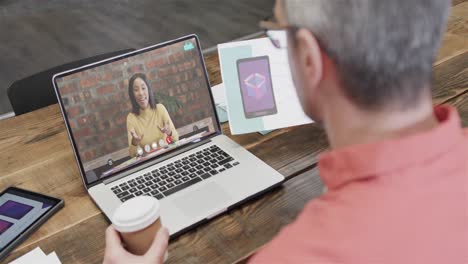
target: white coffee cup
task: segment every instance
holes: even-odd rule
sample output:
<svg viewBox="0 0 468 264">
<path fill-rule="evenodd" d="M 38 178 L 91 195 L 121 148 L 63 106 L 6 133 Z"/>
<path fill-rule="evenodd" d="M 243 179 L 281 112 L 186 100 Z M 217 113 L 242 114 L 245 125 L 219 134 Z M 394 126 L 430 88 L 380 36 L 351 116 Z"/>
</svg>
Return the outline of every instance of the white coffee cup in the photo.
<svg viewBox="0 0 468 264">
<path fill-rule="evenodd" d="M 158 231 L 161 227 L 160 214 L 160 203 L 156 198 L 148 196 L 140 196 L 126 201 L 119 206 L 112 217 L 113 227 L 120 233 L 127 250 L 136 255 L 144 255 L 151 245 Z M 164 259 L 165 261 L 167 258 L 167 251 Z"/>
</svg>

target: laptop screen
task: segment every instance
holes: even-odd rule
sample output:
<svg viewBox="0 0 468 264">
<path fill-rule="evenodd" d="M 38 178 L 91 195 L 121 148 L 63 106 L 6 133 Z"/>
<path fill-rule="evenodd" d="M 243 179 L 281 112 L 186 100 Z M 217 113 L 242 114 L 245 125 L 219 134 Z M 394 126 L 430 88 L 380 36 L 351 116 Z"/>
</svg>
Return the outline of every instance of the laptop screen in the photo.
<svg viewBox="0 0 468 264">
<path fill-rule="evenodd" d="M 152 47 L 92 66 L 60 75 L 54 80 L 62 105 L 76 152 L 89 184 L 164 154 L 188 144 L 199 141 L 205 137 L 219 131 L 203 61 L 197 39 L 191 36 L 170 43 Z"/>
</svg>

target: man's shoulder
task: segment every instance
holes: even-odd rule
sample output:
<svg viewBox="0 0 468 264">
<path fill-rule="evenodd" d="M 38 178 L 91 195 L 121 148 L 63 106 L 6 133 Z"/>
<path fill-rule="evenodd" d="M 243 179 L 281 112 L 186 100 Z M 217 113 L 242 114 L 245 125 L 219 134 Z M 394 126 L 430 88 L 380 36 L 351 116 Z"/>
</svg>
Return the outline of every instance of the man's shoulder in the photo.
<svg viewBox="0 0 468 264">
<path fill-rule="evenodd" d="M 466 140 L 468 140 L 468 126 L 467 128 L 463 128 L 462 131 L 463 135 Z"/>
<path fill-rule="evenodd" d="M 335 247 L 336 243 L 336 234 L 341 232 L 343 240 L 348 241 L 344 237 L 344 233 L 339 231 L 344 229 L 336 225 L 344 226 L 346 221 L 337 220 L 328 218 L 338 209 L 331 205 L 330 207 L 330 202 L 326 197 L 329 195 L 325 194 L 308 202 L 302 211 L 292 223 L 282 229 L 279 234 L 252 258 L 252 263 L 307 263 L 312 261 L 316 263 L 333 263 L 332 258 L 340 254 L 339 249 Z M 321 254 L 325 251 L 330 253 L 330 255 Z"/>
<path fill-rule="evenodd" d="M 468 128 L 463 128 L 462 131 L 463 139 L 461 144 L 463 145 L 463 144 L 467 146 L 468 148 Z"/>
</svg>

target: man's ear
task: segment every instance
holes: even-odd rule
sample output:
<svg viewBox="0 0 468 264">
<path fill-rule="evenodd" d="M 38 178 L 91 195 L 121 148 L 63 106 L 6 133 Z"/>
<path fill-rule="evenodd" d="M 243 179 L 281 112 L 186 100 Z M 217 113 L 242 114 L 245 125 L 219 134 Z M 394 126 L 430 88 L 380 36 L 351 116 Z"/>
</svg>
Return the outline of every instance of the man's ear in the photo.
<svg viewBox="0 0 468 264">
<path fill-rule="evenodd" d="M 304 78 L 304 84 L 306 85 L 305 89 L 312 89 L 316 88 L 322 79 L 323 75 L 323 63 L 322 52 L 317 40 L 313 34 L 308 30 L 301 27 L 295 34 L 297 57 L 299 69 L 302 73 Z"/>
</svg>

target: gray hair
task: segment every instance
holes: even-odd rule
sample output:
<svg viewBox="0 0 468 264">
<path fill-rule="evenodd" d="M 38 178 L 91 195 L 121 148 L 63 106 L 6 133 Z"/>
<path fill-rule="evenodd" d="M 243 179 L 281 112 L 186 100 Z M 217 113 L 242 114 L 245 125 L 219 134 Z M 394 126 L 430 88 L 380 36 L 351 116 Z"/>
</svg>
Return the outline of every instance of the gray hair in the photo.
<svg viewBox="0 0 468 264">
<path fill-rule="evenodd" d="M 349 98 L 358 105 L 367 109 L 372 109 L 396 105 L 400 108 L 407 109 L 425 93 L 430 93 L 430 85 L 432 74 L 432 65 L 440 44 L 441 36 L 445 28 L 445 23 L 449 12 L 450 0 L 285 0 L 285 9 L 288 22 L 294 26 L 307 28 L 315 35 L 321 47 L 335 63 L 346 93 Z"/>
</svg>

